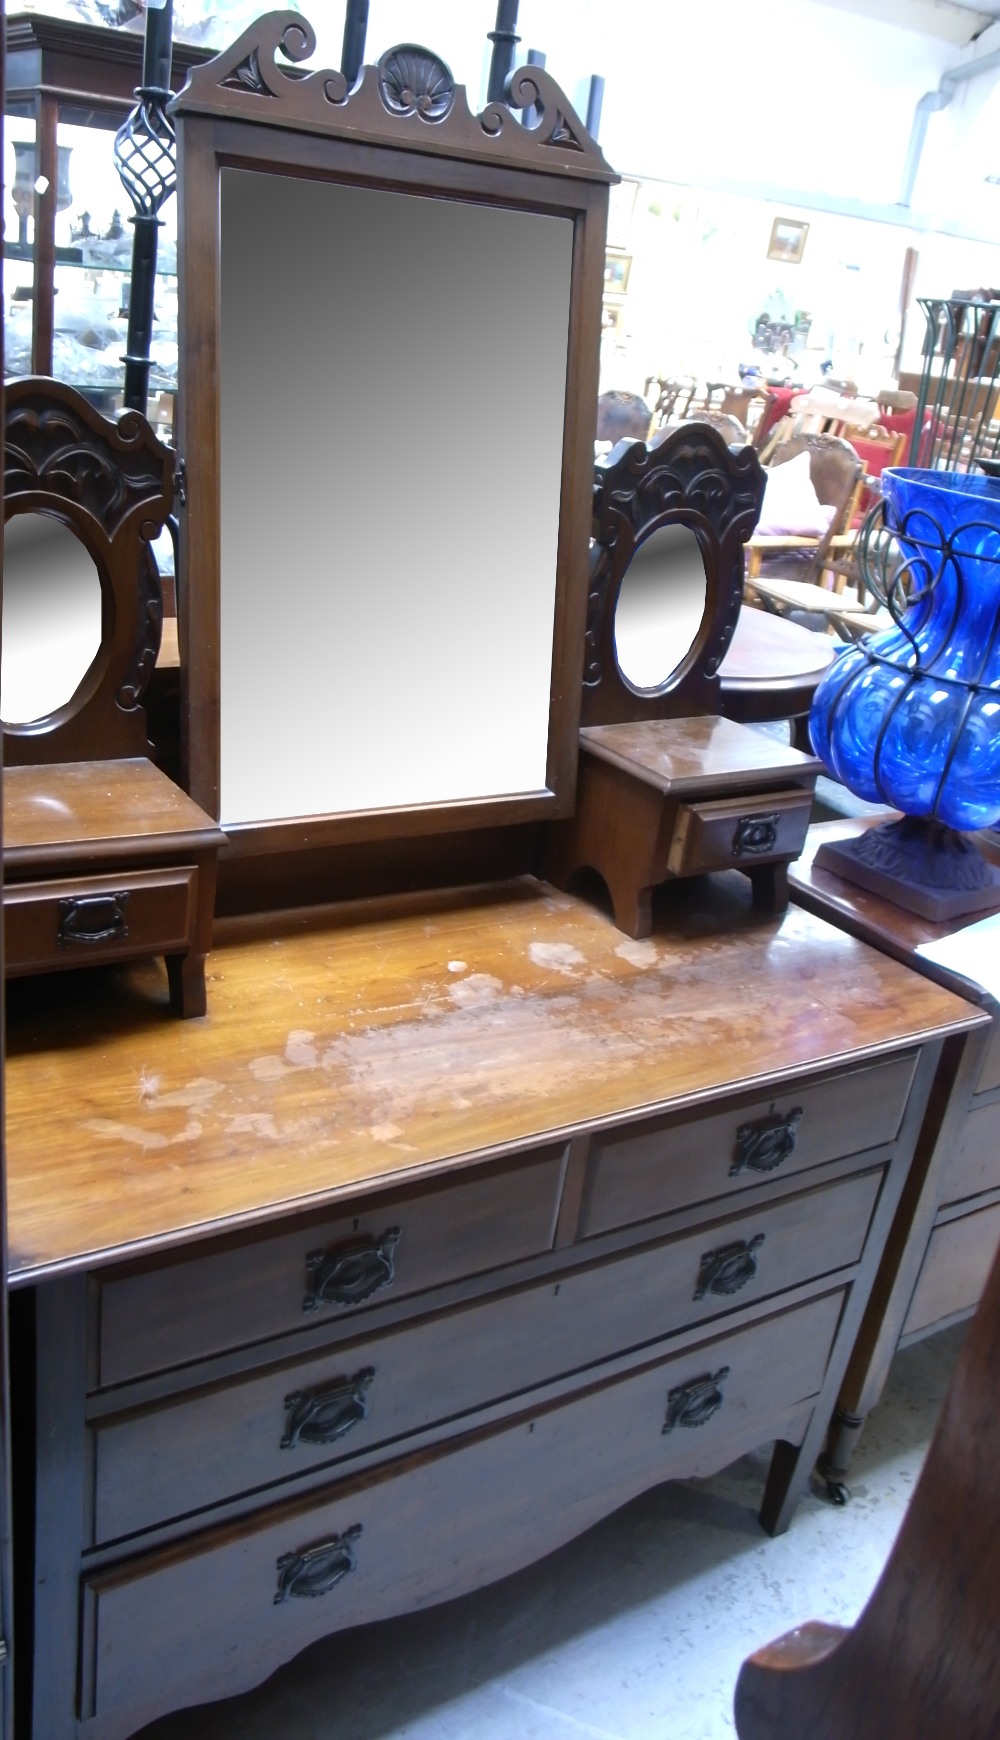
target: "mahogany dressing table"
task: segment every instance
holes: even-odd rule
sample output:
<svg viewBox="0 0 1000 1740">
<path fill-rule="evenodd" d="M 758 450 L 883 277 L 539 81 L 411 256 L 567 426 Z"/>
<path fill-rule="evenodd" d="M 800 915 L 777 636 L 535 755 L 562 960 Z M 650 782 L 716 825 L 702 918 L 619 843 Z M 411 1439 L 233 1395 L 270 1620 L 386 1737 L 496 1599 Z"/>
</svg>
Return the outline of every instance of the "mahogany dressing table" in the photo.
<svg viewBox="0 0 1000 1740">
<path fill-rule="evenodd" d="M 306 21 L 287 12 L 266 18 L 190 79 L 177 104 L 182 205 L 180 446 L 190 484 L 181 522 L 179 623 L 186 785 L 225 836 L 206 1017 L 176 1023 L 152 962 L 12 986 L 6 1109 L 19 1519 L 19 1733 L 32 1740 L 123 1740 L 163 1713 L 248 1688 L 319 1636 L 451 1597 L 535 1560 L 658 1480 L 705 1473 L 774 1440 L 760 1518 L 772 1533 L 786 1528 L 823 1439 L 911 1166 L 939 1136 L 931 1111 L 968 1069 L 989 1019 L 965 1000 L 803 911 L 755 912 L 747 880 L 730 874 L 668 890 L 643 941 L 625 937 L 602 912 L 537 880 L 548 828 L 574 813 L 588 609 L 586 580 L 608 167 L 552 79 L 535 67 L 513 73 L 507 99 L 474 116 L 443 61 L 409 44 L 387 52 L 355 82 L 300 66 L 314 46 Z M 290 261 L 259 243 L 293 213 L 300 288 L 320 284 L 320 306 L 297 305 L 296 343 L 266 354 L 268 302 Z M 706 556 L 690 646 L 676 665 L 703 712 L 719 675 L 697 670 L 703 617 L 731 638 L 739 602 Z M 446 334 L 467 327 L 477 368 L 498 357 L 475 445 L 460 436 L 470 368 Z M 449 459 L 435 495 L 410 461 L 416 451 Z M 343 294 L 352 346 L 322 343 Z M 729 527 L 726 572 L 741 574 L 739 527 Z M 367 900 L 329 903 L 368 874 Z M 378 440 L 356 423 L 374 399 Z"/>
</svg>

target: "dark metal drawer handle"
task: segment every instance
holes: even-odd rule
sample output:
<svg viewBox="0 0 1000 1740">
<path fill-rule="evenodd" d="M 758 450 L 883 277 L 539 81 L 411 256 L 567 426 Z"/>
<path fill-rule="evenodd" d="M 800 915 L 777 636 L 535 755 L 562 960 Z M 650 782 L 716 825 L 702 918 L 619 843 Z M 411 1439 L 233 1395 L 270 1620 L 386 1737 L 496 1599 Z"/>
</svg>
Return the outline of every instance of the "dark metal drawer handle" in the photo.
<svg viewBox="0 0 1000 1740">
<path fill-rule="evenodd" d="M 367 1392 L 375 1376 L 374 1367 L 361 1370 L 353 1379 L 338 1378 L 329 1385 L 292 1393 L 285 1398 L 286 1418 L 285 1432 L 280 1442 L 280 1448 L 294 1448 L 298 1443 L 325 1445 L 335 1443 L 367 1417 Z"/>
<path fill-rule="evenodd" d="M 724 1398 L 721 1386 L 729 1375 L 731 1369 L 727 1366 L 719 1369 L 714 1375 L 706 1375 L 687 1384 L 670 1390 L 668 1394 L 666 1417 L 662 1430 L 663 1435 L 673 1431 L 675 1427 L 695 1428 L 705 1425 L 721 1408 Z"/>
<path fill-rule="evenodd" d="M 777 813 L 742 816 L 736 823 L 732 840 L 731 853 L 734 858 L 762 855 L 773 850 L 777 842 L 779 817 Z"/>
<path fill-rule="evenodd" d="M 351 1544 L 362 1534 L 362 1525 L 358 1524 L 325 1542 L 300 1552 L 283 1555 L 277 1562 L 278 1584 L 273 1604 L 282 1604 L 290 1598 L 313 1598 L 325 1595 L 357 1567 Z"/>
<path fill-rule="evenodd" d="M 57 940 L 59 945 L 99 943 L 110 939 L 128 937 L 128 928 L 124 909 L 130 896 L 126 890 L 112 894 L 66 898 L 59 901 L 59 918 Z"/>
<path fill-rule="evenodd" d="M 701 1258 L 694 1300 L 701 1300 L 708 1292 L 720 1296 L 732 1296 L 756 1276 L 758 1267 L 756 1252 L 764 1242 L 766 1235 L 758 1234 L 749 1241 L 738 1241 L 714 1251 L 707 1252 Z"/>
<path fill-rule="evenodd" d="M 784 1115 L 774 1113 L 756 1122 L 742 1125 L 737 1128 L 734 1158 L 728 1174 L 735 1177 L 746 1170 L 764 1173 L 774 1170 L 795 1151 L 798 1129 L 804 1110 L 800 1105 Z"/>
<path fill-rule="evenodd" d="M 378 1238 L 368 1235 L 328 1250 L 318 1250 L 306 1255 L 307 1289 L 302 1310 L 309 1311 L 325 1304 L 353 1305 L 362 1302 L 380 1289 L 390 1286 L 394 1279 L 394 1249 L 401 1235 L 400 1227 L 390 1227 Z"/>
</svg>

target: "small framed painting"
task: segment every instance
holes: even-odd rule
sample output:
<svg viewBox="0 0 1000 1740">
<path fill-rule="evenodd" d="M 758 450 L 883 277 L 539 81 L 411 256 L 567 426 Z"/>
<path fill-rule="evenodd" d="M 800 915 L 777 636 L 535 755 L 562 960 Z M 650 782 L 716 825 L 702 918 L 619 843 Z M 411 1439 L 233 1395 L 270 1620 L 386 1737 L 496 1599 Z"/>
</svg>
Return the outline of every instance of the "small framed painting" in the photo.
<svg viewBox="0 0 1000 1740">
<path fill-rule="evenodd" d="M 767 255 L 767 259 L 780 261 L 790 264 L 801 263 L 809 229 L 809 223 L 777 217 L 773 221 Z"/>
<path fill-rule="evenodd" d="M 632 257 L 626 253 L 609 250 L 606 255 L 604 282 L 605 294 L 624 295 L 627 290 Z"/>
</svg>

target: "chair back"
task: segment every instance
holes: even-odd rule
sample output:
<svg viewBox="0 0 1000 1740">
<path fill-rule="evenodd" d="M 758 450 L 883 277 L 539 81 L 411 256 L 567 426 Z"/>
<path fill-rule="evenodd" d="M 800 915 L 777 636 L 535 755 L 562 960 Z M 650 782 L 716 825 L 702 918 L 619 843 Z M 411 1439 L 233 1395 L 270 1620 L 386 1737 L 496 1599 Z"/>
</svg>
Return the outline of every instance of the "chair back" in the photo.
<svg viewBox="0 0 1000 1740">
<path fill-rule="evenodd" d="M 771 462 L 773 466 L 785 463 L 804 451 L 809 453 L 810 479 L 820 502 L 836 509 L 825 542 L 845 531 L 849 525 L 862 475 L 862 462 L 850 443 L 842 437 L 816 433 L 805 433 L 792 436 L 775 450 Z"/>
<path fill-rule="evenodd" d="M 624 439 L 637 439 L 645 441 L 649 436 L 652 419 L 652 413 L 646 400 L 639 394 L 614 389 L 602 393 L 598 399 L 596 440 L 614 443 Z"/>
<path fill-rule="evenodd" d="M 747 446 L 750 441 L 749 433 L 745 425 L 735 415 L 713 409 L 694 412 L 682 420 L 685 424 L 705 423 L 719 431 L 728 445 Z"/>
<path fill-rule="evenodd" d="M 871 1598 L 856 1624 L 850 1629 L 815 1622 L 802 1625 L 744 1662 L 736 1688 L 735 1713 L 738 1740 L 887 1740 L 930 1740 L 952 1735 L 958 1740 L 995 1740 L 1000 1728 L 1000 1653 L 995 1644 L 1000 1625 L 1000 1484 L 997 1480 L 995 1447 L 1000 1426 L 1000 1258 L 998 1254 L 959 1362 L 924 1467 L 888 1561 Z"/>
</svg>

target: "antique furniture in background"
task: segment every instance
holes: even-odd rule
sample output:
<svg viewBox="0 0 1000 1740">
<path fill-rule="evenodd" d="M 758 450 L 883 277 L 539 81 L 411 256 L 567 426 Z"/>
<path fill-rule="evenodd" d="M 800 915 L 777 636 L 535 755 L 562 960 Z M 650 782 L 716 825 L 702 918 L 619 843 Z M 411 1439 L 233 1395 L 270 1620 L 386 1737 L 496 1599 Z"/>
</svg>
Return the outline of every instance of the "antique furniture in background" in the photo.
<svg viewBox="0 0 1000 1740">
<path fill-rule="evenodd" d="M 995 1572 L 1000 1540 L 1000 1490 L 996 1479 L 994 1451 L 1000 1420 L 996 1373 L 1000 1357 L 1000 1259 L 994 1265 L 976 1320 L 961 1354 L 924 1467 L 887 1564 L 863 1613 L 851 1628 L 810 1621 L 760 1650 L 743 1664 L 736 1688 L 735 1711 L 738 1740 L 786 1740 L 801 1733 L 815 1740 L 881 1740 L 887 1733 L 900 1740 L 955 1733 L 965 1740 L 992 1740 L 1000 1726 L 1000 1660 L 993 1645 L 1000 1621 L 1000 1583 Z"/>
<path fill-rule="evenodd" d="M 643 442 L 619 447 L 597 466 L 577 801 L 574 817 L 551 828 L 545 874 L 565 889 L 580 869 L 597 870 L 610 892 L 617 924 L 633 938 L 650 934 L 653 888 L 665 880 L 735 867 L 749 874 L 757 902 L 776 911 L 787 901 L 785 870 L 805 839 L 818 762 L 718 715 L 722 696 L 721 668 L 739 617 L 743 584 L 743 544 L 759 515 L 764 475 L 752 448 L 730 449 L 720 431 L 696 420 Z"/>
<path fill-rule="evenodd" d="M 216 856 L 222 837 L 216 825 L 151 761 L 142 696 L 155 662 L 161 624 L 158 579 L 149 547 L 171 507 L 175 457 L 136 412 L 108 422 L 72 387 L 30 377 L 7 385 L 4 427 L 4 755 L 6 766 L 3 908 L 8 976 L 112 962 L 156 952 L 165 955 L 173 1008 L 184 1016 L 205 1014 L 204 962 L 211 940 Z M 94 639 L 83 639 L 63 684 L 54 694 L 48 681 L 63 624 L 76 616 L 78 590 L 90 586 L 94 596 Z M 20 681 L 24 667 L 46 686 L 42 692 Z"/>
<path fill-rule="evenodd" d="M 124 203 L 111 156 L 114 134 L 130 110 L 141 74 L 142 36 L 129 31 L 16 12 L 6 23 L 7 69 L 6 111 L 21 145 L 25 167 L 24 240 L 14 240 L 9 229 L 4 246 L 6 305 L 23 303 L 23 313 L 12 328 L 8 319 L 7 373 L 53 375 L 84 388 L 102 408 L 109 408 L 122 390 L 121 364 L 113 344 L 101 346 L 100 313 L 105 307 L 118 320 L 131 267 L 131 231 L 114 222 L 114 209 Z M 84 345 L 53 349 L 56 302 L 76 303 L 88 274 L 93 283 L 91 324 L 80 322 Z M 108 174 L 98 190 L 89 179 L 91 168 L 80 161 L 80 144 L 99 131 Z M 167 254 L 160 262 L 159 293 L 175 341 L 175 265 Z M 206 49 L 178 43 L 174 63 L 179 72 L 208 58 Z M 56 210 L 68 209 L 74 235 L 57 246 Z M 176 374 L 158 373 L 159 384 L 176 386 Z M 45 192 L 36 192 L 33 184 L 41 176 L 49 184 Z M 60 150 L 64 172 L 60 183 Z"/>
<path fill-rule="evenodd" d="M 793 900 L 983 1007 L 995 1020 L 990 1041 L 981 1061 L 957 1083 L 952 1102 L 950 1134 L 911 1176 L 842 1390 L 826 1462 L 827 1479 L 835 1496 L 843 1486 L 853 1449 L 868 1413 L 881 1396 L 895 1350 L 968 1316 L 977 1305 L 1000 1235 L 1000 1028 L 986 943 L 978 966 L 984 982 L 977 982 L 975 947 L 952 966 L 920 952 L 922 946 L 940 945 L 972 921 L 932 921 L 862 888 L 817 862 L 823 844 L 855 838 L 875 823 L 857 820 L 819 824 L 809 831 L 805 851 L 789 873 Z M 1000 849 L 984 840 L 981 848 L 992 863 L 1000 864 Z"/>
</svg>

